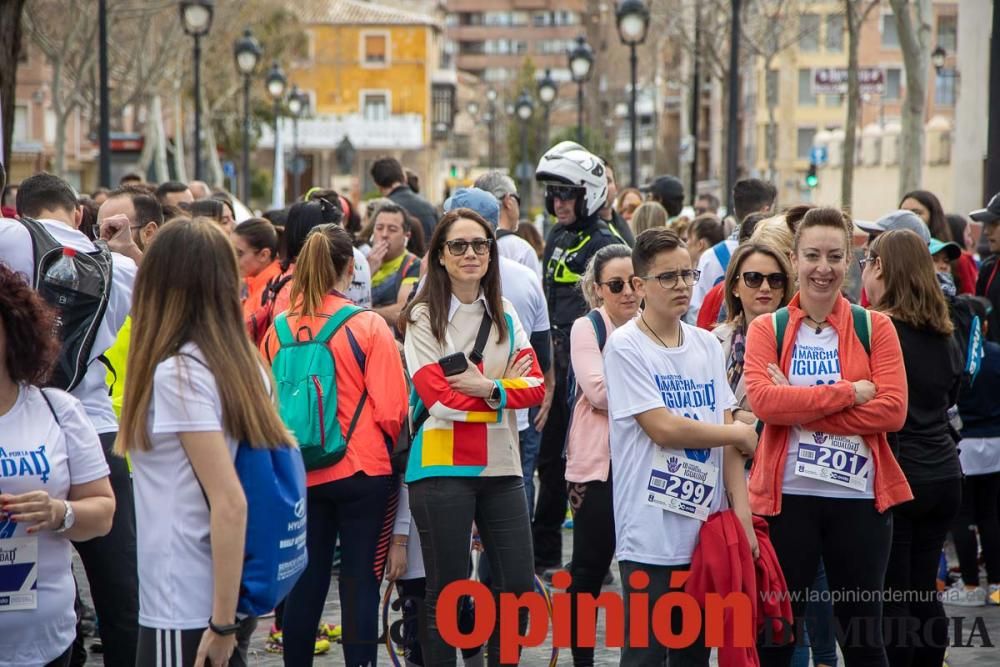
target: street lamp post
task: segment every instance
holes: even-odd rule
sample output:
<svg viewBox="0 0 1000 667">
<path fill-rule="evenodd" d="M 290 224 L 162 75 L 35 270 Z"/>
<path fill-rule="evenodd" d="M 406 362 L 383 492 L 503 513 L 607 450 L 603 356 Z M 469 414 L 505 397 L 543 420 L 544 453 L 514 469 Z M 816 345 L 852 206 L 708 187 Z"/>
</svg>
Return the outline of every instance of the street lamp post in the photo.
<svg viewBox="0 0 1000 667">
<path fill-rule="evenodd" d="M 272 189 L 272 208 L 284 208 L 284 169 L 283 148 L 281 144 L 280 122 L 281 116 L 281 105 L 287 83 L 287 80 L 278 62 L 274 60 L 266 78 L 266 88 L 274 103 L 274 171 Z"/>
<path fill-rule="evenodd" d="M 630 48 L 631 86 L 630 115 L 630 177 L 632 186 L 636 187 L 638 183 L 637 148 L 637 46 L 644 42 L 649 24 L 649 10 L 642 0 L 622 0 L 617 9 L 617 24 L 620 40 Z"/>
<path fill-rule="evenodd" d="M 489 169 L 494 170 L 496 163 L 496 120 L 497 112 L 496 107 L 497 93 L 495 89 L 491 88 L 487 91 L 486 97 L 489 103 L 486 119 L 488 123 L 489 131 Z"/>
<path fill-rule="evenodd" d="M 299 90 L 298 87 L 293 85 L 288 101 L 288 107 L 293 120 L 293 149 L 292 156 L 293 192 L 293 200 L 297 201 L 300 193 L 300 184 L 301 168 L 299 154 L 298 121 L 308 103 L 308 98 L 305 93 Z"/>
<path fill-rule="evenodd" d="M 183 27 L 186 34 L 194 38 L 193 64 L 194 68 L 194 92 L 195 108 L 194 151 L 195 180 L 203 180 L 201 145 L 201 101 L 200 78 L 201 38 L 209 33 L 211 27 L 214 8 L 214 0 L 182 0 L 180 4 L 180 10 Z"/>
<path fill-rule="evenodd" d="M 573 81 L 578 84 L 578 99 L 577 142 L 582 144 L 584 140 L 583 125 L 584 84 L 589 78 L 594 58 L 593 51 L 586 41 L 585 37 L 581 35 L 576 39 L 576 46 L 568 53 L 569 65 Z"/>
<path fill-rule="evenodd" d="M 551 75 L 551 70 L 546 69 L 543 77 L 538 83 L 538 96 L 544 107 L 544 125 L 545 139 L 543 143 L 547 146 L 549 142 L 549 127 L 551 107 L 556 98 L 558 91 L 556 82 Z"/>
<path fill-rule="evenodd" d="M 529 171 L 528 140 L 529 122 L 533 114 L 534 107 L 532 97 L 524 90 L 519 97 L 516 104 L 516 113 L 521 122 L 520 151 L 520 163 L 517 170 L 521 178 L 520 192 L 525 202 L 530 202 L 530 184 Z"/>
<path fill-rule="evenodd" d="M 244 80 L 243 98 L 244 108 L 242 139 L 242 163 L 241 198 L 244 203 L 249 203 L 250 193 L 250 160 L 249 155 L 250 133 L 250 101 L 251 79 L 256 69 L 262 53 L 260 46 L 248 27 L 244 32 L 243 37 L 237 40 L 234 45 L 234 55 L 237 68 Z"/>
<path fill-rule="evenodd" d="M 931 54 L 931 62 L 934 67 L 937 74 L 940 74 L 945 65 L 947 53 L 942 46 L 938 45 Z"/>
<path fill-rule="evenodd" d="M 98 10 L 99 30 L 99 98 L 100 102 L 99 117 L 99 182 L 102 187 L 111 188 L 110 137 L 110 107 L 108 74 L 109 70 L 107 32 L 108 27 L 107 6 L 107 0 L 99 0 Z"/>
</svg>

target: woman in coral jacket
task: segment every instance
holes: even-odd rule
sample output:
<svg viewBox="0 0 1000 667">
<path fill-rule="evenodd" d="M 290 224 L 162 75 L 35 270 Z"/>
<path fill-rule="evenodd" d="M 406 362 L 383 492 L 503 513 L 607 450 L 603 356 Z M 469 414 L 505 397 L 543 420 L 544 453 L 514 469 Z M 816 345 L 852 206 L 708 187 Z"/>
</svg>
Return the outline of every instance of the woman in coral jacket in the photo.
<svg viewBox="0 0 1000 667">
<path fill-rule="evenodd" d="M 806 213 L 795 235 L 793 262 L 800 290 L 784 312 L 754 320 L 748 332 L 745 379 L 752 410 L 765 424 L 748 484 L 753 512 L 768 518 L 772 540 L 791 592 L 793 617 L 800 618 L 821 557 L 826 567 L 831 591 L 849 592 L 833 608 L 841 628 L 847 631 L 841 645 L 847 667 L 887 664 L 882 638 L 882 590 L 892 537 L 892 507 L 913 497 L 885 435 L 901 428 L 907 415 L 907 385 L 900 344 L 891 320 L 879 312 L 868 313 L 853 306 L 840 294 L 849 262 L 852 224 L 848 216 L 833 208 L 816 208 Z M 782 637 L 761 639 L 761 665 L 788 667 L 795 647 L 787 633 Z"/>
</svg>

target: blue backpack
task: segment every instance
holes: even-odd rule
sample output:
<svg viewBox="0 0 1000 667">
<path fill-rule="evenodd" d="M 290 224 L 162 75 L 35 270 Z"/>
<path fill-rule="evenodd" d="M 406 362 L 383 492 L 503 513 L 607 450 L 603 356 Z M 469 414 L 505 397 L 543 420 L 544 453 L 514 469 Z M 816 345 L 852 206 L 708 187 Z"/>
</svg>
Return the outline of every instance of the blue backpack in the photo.
<svg viewBox="0 0 1000 667">
<path fill-rule="evenodd" d="M 589 312 L 586 316 L 590 321 L 594 328 L 599 350 L 603 352 L 607 339 L 607 329 L 601 313 L 595 309 Z M 577 399 L 577 384 L 573 367 L 570 362 L 568 369 L 567 380 L 567 408 L 571 420 Z"/>
</svg>

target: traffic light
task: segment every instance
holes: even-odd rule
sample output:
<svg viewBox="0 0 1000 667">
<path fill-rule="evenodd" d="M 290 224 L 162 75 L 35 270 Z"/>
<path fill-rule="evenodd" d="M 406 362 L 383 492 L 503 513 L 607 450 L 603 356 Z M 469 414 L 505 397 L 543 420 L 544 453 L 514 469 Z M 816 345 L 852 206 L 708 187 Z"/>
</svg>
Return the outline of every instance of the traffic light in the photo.
<svg viewBox="0 0 1000 667">
<path fill-rule="evenodd" d="M 451 163 L 450 168 L 450 177 L 453 178 L 457 178 L 458 172 L 457 165 Z"/>
<path fill-rule="evenodd" d="M 808 171 L 805 178 L 805 183 L 808 188 L 813 189 L 818 185 L 818 181 L 817 166 L 814 162 L 809 167 Z"/>
</svg>

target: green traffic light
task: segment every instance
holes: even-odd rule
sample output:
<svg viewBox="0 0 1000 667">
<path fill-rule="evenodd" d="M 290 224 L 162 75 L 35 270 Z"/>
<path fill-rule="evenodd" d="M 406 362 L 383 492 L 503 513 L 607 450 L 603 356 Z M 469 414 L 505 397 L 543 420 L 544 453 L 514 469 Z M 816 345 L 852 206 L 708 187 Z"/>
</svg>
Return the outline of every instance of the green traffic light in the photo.
<svg viewBox="0 0 1000 667">
<path fill-rule="evenodd" d="M 811 188 L 815 188 L 818 184 L 818 177 L 815 175 L 808 175 L 806 178 L 806 185 Z"/>
</svg>

